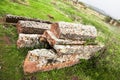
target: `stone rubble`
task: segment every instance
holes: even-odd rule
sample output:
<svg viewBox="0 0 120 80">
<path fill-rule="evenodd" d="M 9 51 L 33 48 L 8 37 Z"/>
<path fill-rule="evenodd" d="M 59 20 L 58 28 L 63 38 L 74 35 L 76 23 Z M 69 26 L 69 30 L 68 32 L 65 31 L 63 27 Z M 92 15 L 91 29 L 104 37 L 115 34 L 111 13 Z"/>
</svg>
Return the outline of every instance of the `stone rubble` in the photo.
<svg viewBox="0 0 120 80">
<path fill-rule="evenodd" d="M 82 58 L 84 59 L 88 59 L 92 56 L 97 52 L 101 50 L 104 46 L 102 45 L 54 45 L 54 47 L 53 47 L 57 52 L 57 53 L 61 55 L 62 54 L 63 55 L 64 54 L 68 55 L 66 54 L 74 54 L 75 53 L 80 54 L 86 57 Z M 85 56 L 86 55 L 88 56 Z"/>
<path fill-rule="evenodd" d="M 61 22 L 53 23 L 49 21 L 43 21 L 36 19 L 32 19 L 24 17 L 19 16 L 7 15 L 4 17 L 4 21 L 8 23 L 17 23 L 17 25 L 16 25 L 19 36 L 17 42 L 17 46 L 18 48 L 31 47 L 41 46 L 44 45 L 39 43 L 43 42 L 47 46 L 43 48 L 45 49 L 36 49 L 28 51 L 28 53 L 24 61 L 23 65 L 23 69 L 25 74 L 30 73 L 32 73 L 40 71 L 47 71 L 55 69 L 58 69 L 66 67 L 72 66 L 79 63 L 80 61 L 80 59 L 90 59 L 93 55 L 94 57 L 95 53 L 103 49 L 105 47 L 102 45 L 97 44 L 99 43 L 95 43 L 95 40 L 97 36 L 97 31 L 95 27 L 94 26 L 78 24 L 66 22 Z"/>
<path fill-rule="evenodd" d="M 3 17 L 3 21 L 9 23 L 16 23 L 20 20 L 27 21 L 32 21 L 39 22 L 43 23 L 52 24 L 52 22 L 43 20 L 35 19 L 26 17 L 13 15 L 9 14 L 8 14 Z"/>
<path fill-rule="evenodd" d="M 37 49 L 30 51 L 28 51 L 28 54 L 24 62 L 23 69 L 24 69 L 24 73 L 31 73 L 41 71 L 47 71 L 55 69 L 58 69 L 75 65 L 75 64 L 79 63 L 80 59 L 86 59 L 86 60 L 91 58 L 91 57 L 95 55 L 95 53 L 103 49 L 105 47 L 102 45 L 98 45 L 100 44 L 95 43 L 95 39 L 97 36 L 97 31 L 95 27 L 86 25 L 72 23 L 64 22 L 57 22 L 59 23 L 55 23 L 51 24 L 51 26 L 49 30 L 45 30 L 43 33 L 43 35 L 39 37 L 40 42 L 42 41 L 46 43 L 47 41 L 51 48 L 52 49 Z M 95 44 L 92 44 L 93 43 Z"/>
<path fill-rule="evenodd" d="M 86 25 L 72 23 L 64 22 L 59 22 L 57 23 L 53 23 L 51 27 L 50 31 L 53 32 L 53 33 L 57 38 L 64 39 L 79 40 L 95 40 L 95 39 L 97 35 L 97 31 L 95 27 L 94 26 Z"/>
<path fill-rule="evenodd" d="M 17 25 L 16 25 L 18 33 L 32 34 L 43 34 L 45 30 L 49 30 L 51 26 L 50 24 L 37 22 L 33 21 L 18 21 Z"/>
<path fill-rule="evenodd" d="M 42 35 L 36 34 L 26 34 L 20 33 L 17 41 L 17 46 L 18 48 L 29 47 L 33 47 L 39 45 L 39 37 Z"/>
<path fill-rule="evenodd" d="M 58 39 L 51 31 L 47 30 L 46 30 L 43 35 L 43 36 L 47 38 L 47 40 L 51 46 L 56 45 L 61 45 L 59 44 L 67 45 L 71 44 L 76 45 L 82 45 L 86 43 L 86 41 L 74 40 L 72 40 L 68 39 L 70 40 Z"/>
<path fill-rule="evenodd" d="M 39 71 L 47 71 L 55 69 L 58 69 L 66 67 L 72 66 L 78 63 L 79 63 L 79 56 L 78 54 L 74 54 L 66 55 L 59 56 L 54 52 L 52 50 L 42 49 L 36 49 L 32 51 L 29 51 L 25 61 L 24 62 L 23 68 L 25 73 L 31 73 Z"/>
</svg>

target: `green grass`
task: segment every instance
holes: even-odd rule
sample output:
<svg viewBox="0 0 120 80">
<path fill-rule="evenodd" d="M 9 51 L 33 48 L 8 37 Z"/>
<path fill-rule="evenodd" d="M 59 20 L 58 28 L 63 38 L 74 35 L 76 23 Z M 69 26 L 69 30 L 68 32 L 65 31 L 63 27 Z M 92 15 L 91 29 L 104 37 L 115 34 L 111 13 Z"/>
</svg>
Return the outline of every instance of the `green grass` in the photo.
<svg viewBox="0 0 120 80">
<path fill-rule="evenodd" d="M 9 2 L 8 0 L 4 0 L 0 1 L 0 17 L 6 14 L 12 14 L 24 16 L 46 20 L 51 20 L 47 15 L 49 14 L 53 16 L 54 18 L 55 19 L 51 21 L 62 21 L 75 22 L 74 18 L 77 17 L 81 18 L 76 22 L 79 23 L 80 23 L 92 25 L 96 27 L 98 31 L 98 35 L 97 40 L 98 41 L 106 45 L 107 50 L 99 55 L 94 57 L 91 59 L 87 61 L 83 60 L 81 60 L 81 63 L 76 65 L 72 67 L 62 69 L 58 70 L 55 70 L 47 72 L 40 72 L 28 75 L 24 75 L 23 72 L 22 65 L 28 50 L 32 50 L 30 49 L 17 49 L 16 45 L 16 41 L 18 37 L 18 35 L 15 27 L 11 26 L 8 26 L 8 28 L 3 27 L 3 25 L 0 25 L 0 67 L 1 65 L 0 74 L 0 80 L 21 80 L 24 78 L 31 78 L 29 77 L 34 76 L 38 79 L 36 80 L 72 80 L 73 77 L 78 77 L 79 79 L 80 80 L 120 80 L 120 48 L 120 36 L 119 32 L 115 32 L 120 30 L 119 28 L 115 28 L 110 26 L 97 17 L 95 16 L 89 15 L 89 11 L 88 13 L 85 13 L 84 11 L 76 9 L 76 8 L 69 3 L 61 2 L 63 1 L 59 0 L 56 2 L 55 3 L 57 4 L 51 4 L 52 0 L 29 0 L 29 5 L 24 5 L 16 3 Z M 10 45 L 6 44 L 5 40 L 2 38 L 5 36 L 9 37 L 9 39 L 11 43 Z"/>
</svg>

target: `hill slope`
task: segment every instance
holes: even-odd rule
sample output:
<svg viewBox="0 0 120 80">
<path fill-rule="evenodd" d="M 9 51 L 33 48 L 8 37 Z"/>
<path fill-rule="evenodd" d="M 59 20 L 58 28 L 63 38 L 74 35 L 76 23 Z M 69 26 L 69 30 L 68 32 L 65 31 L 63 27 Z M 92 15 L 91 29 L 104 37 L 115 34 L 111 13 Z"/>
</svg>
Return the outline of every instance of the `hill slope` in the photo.
<svg viewBox="0 0 120 80">
<path fill-rule="evenodd" d="M 0 80 L 25 80 L 25 79 L 29 80 L 29 78 L 34 77 L 35 77 L 39 80 L 118 80 L 120 79 L 119 75 L 120 75 L 120 36 L 119 32 L 116 32 L 120 30 L 120 29 L 116 28 L 114 28 L 110 26 L 97 17 L 93 15 L 90 15 L 89 12 L 87 14 L 84 9 L 79 9 L 74 6 L 70 3 L 68 2 L 64 2 L 61 0 L 29 0 L 29 5 L 25 5 L 17 3 L 10 2 L 10 0 L 2 0 L 0 3 L 0 17 L 1 17 L 6 14 L 11 14 L 25 16 L 33 18 L 37 18 L 45 20 L 58 21 L 63 21 L 79 23 L 87 24 L 92 25 L 96 27 L 98 31 L 98 35 L 97 40 L 98 41 L 105 44 L 107 49 L 105 52 L 100 55 L 98 55 L 90 60 L 86 61 L 81 59 L 81 63 L 75 66 L 58 70 L 54 70 L 49 72 L 42 72 L 31 74 L 26 76 L 23 74 L 22 65 L 24 59 L 29 49 L 17 49 L 16 46 L 16 41 L 18 37 L 16 30 L 16 28 L 12 26 L 8 26 L 8 28 L 7 28 L 2 25 L 0 25 Z M 49 15 L 53 17 L 54 18 L 50 18 Z"/>
</svg>

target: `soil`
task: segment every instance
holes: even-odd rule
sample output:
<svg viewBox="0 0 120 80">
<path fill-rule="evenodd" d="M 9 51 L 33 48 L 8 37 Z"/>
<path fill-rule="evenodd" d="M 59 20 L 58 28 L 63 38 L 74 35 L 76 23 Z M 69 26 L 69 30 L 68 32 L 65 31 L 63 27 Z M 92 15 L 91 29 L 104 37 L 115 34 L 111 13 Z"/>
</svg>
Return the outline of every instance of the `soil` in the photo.
<svg viewBox="0 0 120 80">
<path fill-rule="evenodd" d="M 7 36 L 2 36 L 4 37 L 0 37 L 1 42 L 2 41 L 7 45 L 11 45 L 13 43 L 9 40 L 11 39 Z"/>
</svg>

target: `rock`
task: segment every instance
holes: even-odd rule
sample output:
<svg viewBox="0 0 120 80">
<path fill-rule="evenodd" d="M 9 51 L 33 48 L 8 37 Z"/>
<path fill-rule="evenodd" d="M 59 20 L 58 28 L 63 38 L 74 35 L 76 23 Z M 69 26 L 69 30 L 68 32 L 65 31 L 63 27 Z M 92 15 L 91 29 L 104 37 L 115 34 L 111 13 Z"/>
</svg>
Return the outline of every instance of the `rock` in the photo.
<svg viewBox="0 0 120 80">
<path fill-rule="evenodd" d="M 43 36 L 46 37 L 47 40 L 51 46 L 58 45 L 70 45 L 68 44 L 75 45 L 81 45 L 86 44 L 86 41 L 73 40 L 69 40 L 59 39 L 51 32 L 52 31 L 46 30 L 43 35 L 42 37 L 41 35 L 41 39 Z"/>
<path fill-rule="evenodd" d="M 99 44 L 95 44 L 95 39 L 97 36 L 97 31 L 95 27 L 93 26 L 79 24 L 64 22 L 60 22 L 51 24 L 34 22 L 28 21 L 19 21 L 17 25 L 19 36 L 19 38 L 17 42 L 18 47 L 33 47 L 40 44 L 42 42 L 43 44 L 47 44 L 47 49 L 36 49 L 29 51 L 28 52 L 27 57 L 26 57 L 23 65 L 23 69 L 25 74 L 30 73 L 32 73 L 40 71 L 49 71 L 54 69 L 58 69 L 66 67 L 72 66 L 79 63 L 80 61 L 80 59 L 89 59 L 93 56 L 94 56 L 96 52 L 101 51 L 104 47 L 104 46 Z M 78 78 L 73 77 L 73 79 L 75 79 L 77 80 Z M 26 33 L 27 34 L 22 34 L 22 33 Z"/>
<path fill-rule="evenodd" d="M 36 34 L 24 34 L 20 33 L 17 41 L 17 46 L 18 48 L 29 47 L 34 47 L 39 45 L 39 41 L 38 41 L 40 36 L 42 35 Z"/>
<path fill-rule="evenodd" d="M 51 26 L 50 24 L 38 22 L 32 21 L 19 21 L 16 26 L 17 26 L 18 33 L 32 34 L 44 34 L 42 33 L 46 30 L 49 30 Z"/>
<path fill-rule="evenodd" d="M 72 66 L 78 63 L 79 63 L 79 59 L 77 54 L 73 54 L 67 55 L 58 56 L 53 50 L 41 49 L 36 49 L 32 51 L 29 51 L 27 56 L 24 62 L 23 69 L 24 69 L 24 73 L 31 73 L 41 71 L 47 71 L 55 69 L 58 69 L 66 67 Z"/>
<path fill-rule="evenodd" d="M 12 14 L 8 14 L 4 16 L 3 21 L 9 23 L 16 23 L 20 20 L 27 21 L 32 21 L 44 23 L 51 24 L 53 23 L 49 21 L 47 21 L 37 19 L 29 18 L 21 16 L 11 15 Z"/>
<path fill-rule="evenodd" d="M 97 31 L 95 27 L 94 26 L 86 25 L 72 23 L 64 22 L 60 22 L 56 23 L 53 23 L 50 30 L 57 38 L 61 39 L 65 39 L 78 40 L 95 40 L 95 39 L 97 35 Z"/>
<path fill-rule="evenodd" d="M 79 54 L 79 58 L 82 59 L 87 59 L 91 58 L 94 54 L 104 48 L 104 46 L 102 45 L 54 45 L 54 47 L 53 47 L 57 52 L 60 56 L 61 55 L 66 54 L 66 55 L 71 54 L 75 54 L 75 53 Z"/>
</svg>

